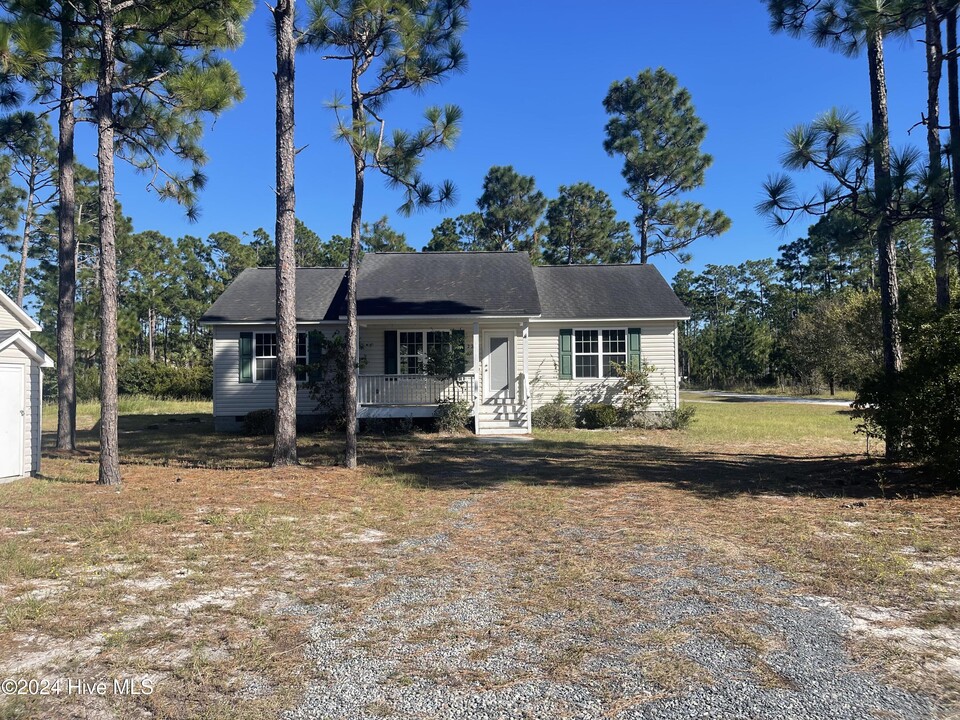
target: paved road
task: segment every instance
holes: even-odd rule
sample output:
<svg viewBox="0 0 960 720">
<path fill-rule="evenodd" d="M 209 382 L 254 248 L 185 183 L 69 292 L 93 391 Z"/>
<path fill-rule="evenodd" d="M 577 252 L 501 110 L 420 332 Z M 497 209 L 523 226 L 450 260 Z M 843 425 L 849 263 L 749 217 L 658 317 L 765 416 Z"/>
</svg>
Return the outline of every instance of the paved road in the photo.
<svg viewBox="0 0 960 720">
<path fill-rule="evenodd" d="M 735 402 L 764 402 L 823 405 L 827 406 L 850 407 L 852 402 L 843 400 L 835 400 L 789 396 L 765 395 L 745 393 L 739 393 L 716 391 L 682 391 L 682 398 L 692 402 L 705 402 L 719 400 L 727 400 Z"/>
</svg>

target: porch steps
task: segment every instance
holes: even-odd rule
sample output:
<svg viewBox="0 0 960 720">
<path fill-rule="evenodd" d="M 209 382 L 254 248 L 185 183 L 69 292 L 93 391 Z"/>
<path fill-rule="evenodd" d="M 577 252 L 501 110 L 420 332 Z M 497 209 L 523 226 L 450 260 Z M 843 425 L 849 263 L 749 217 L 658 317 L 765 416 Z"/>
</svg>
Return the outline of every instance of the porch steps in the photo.
<svg viewBox="0 0 960 720">
<path fill-rule="evenodd" d="M 521 406 L 503 403 L 484 403 L 480 408 L 480 412 L 478 417 L 477 430 L 477 435 L 524 435 L 528 434 L 525 409 Z"/>
</svg>

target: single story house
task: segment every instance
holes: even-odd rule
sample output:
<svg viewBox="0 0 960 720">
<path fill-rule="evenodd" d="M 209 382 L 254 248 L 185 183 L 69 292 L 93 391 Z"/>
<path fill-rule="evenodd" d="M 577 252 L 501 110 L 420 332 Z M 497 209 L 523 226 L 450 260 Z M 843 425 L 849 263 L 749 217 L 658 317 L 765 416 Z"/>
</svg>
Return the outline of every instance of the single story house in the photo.
<svg viewBox="0 0 960 720">
<path fill-rule="evenodd" d="M 613 377 L 612 365 L 645 361 L 654 367 L 653 380 L 660 393 L 655 410 L 676 409 L 679 401 L 677 322 L 688 318 L 688 312 L 653 265 L 534 266 L 525 252 L 437 252 L 429 253 L 368 253 L 362 258 L 357 278 L 357 307 L 359 328 L 358 417 L 430 417 L 441 401 L 465 400 L 470 406 L 477 434 L 520 434 L 530 432 L 532 411 L 562 393 L 574 404 L 612 399 L 619 378 Z M 272 267 L 243 270 L 200 320 L 212 328 L 215 426 L 220 430 L 237 430 L 248 411 L 275 407 L 275 271 Z M 344 268 L 297 268 L 298 361 L 307 367 L 317 361 L 316 333 L 345 335 L 346 274 Z M 464 348 L 456 379 L 427 375 L 430 354 L 443 347 Z M 299 415 L 318 412 L 304 382 L 298 396 Z"/>
<path fill-rule="evenodd" d="M 40 326 L 31 318 L 8 296 L 0 291 L 0 399 L 0 482 L 38 473 L 40 468 L 41 440 L 42 370 L 53 367 L 53 361 L 31 338 L 32 333 L 40 330 Z"/>
</svg>

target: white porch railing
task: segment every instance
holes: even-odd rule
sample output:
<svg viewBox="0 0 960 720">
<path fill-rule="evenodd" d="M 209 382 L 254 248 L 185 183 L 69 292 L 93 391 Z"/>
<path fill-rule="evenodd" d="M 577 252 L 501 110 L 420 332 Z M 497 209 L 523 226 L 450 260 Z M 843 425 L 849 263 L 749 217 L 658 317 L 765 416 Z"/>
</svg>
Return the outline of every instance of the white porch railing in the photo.
<svg viewBox="0 0 960 720">
<path fill-rule="evenodd" d="M 469 374 L 461 375 L 454 379 L 425 375 L 362 375 L 358 375 L 358 399 L 361 406 L 368 405 L 409 406 L 435 405 L 442 402 L 465 401 L 473 406 L 475 377 Z"/>
</svg>

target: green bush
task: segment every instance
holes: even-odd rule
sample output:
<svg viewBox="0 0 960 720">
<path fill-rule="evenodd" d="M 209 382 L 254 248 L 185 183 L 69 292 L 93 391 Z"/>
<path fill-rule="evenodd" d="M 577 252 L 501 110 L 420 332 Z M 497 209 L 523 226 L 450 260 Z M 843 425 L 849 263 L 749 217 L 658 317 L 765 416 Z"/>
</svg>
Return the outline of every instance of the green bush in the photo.
<svg viewBox="0 0 960 720">
<path fill-rule="evenodd" d="M 590 403 L 582 407 L 579 412 L 579 424 L 584 427 L 590 429 L 607 428 L 621 424 L 621 411 L 612 405 L 604 403 Z"/>
<path fill-rule="evenodd" d="M 564 395 L 560 393 L 549 403 L 534 410 L 531 417 L 532 427 L 544 429 L 568 429 L 575 427 L 575 414 L 573 408 L 567 403 Z"/>
<path fill-rule="evenodd" d="M 87 401 L 99 399 L 100 389 L 99 367 L 94 366 L 77 366 L 75 369 L 75 392 L 77 401 Z M 48 373 L 55 378 L 55 372 Z M 56 393 L 50 397 L 56 397 Z"/>
<path fill-rule="evenodd" d="M 159 363 L 151 363 L 142 359 L 132 358 L 120 364 L 118 371 L 118 383 L 120 395 L 147 395 L 160 398 L 178 399 L 212 398 L 212 367 L 208 365 L 199 365 L 184 367 Z"/>
<path fill-rule="evenodd" d="M 625 424 L 632 428 L 648 430 L 685 430 L 694 422 L 696 410 L 694 406 L 685 405 L 677 409 L 658 411 L 647 411 L 625 417 Z"/>
<path fill-rule="evenodd" d="M 904 459 L 917 461 L 929 465 L 944 479 L 960 482 L 960 312 L 953 312 L 936 321 L 922 325 L 911 338 L 903 369 L 894 383 L 881 376 L 869 381 L 859 390 L 854 405 L 855 415 L 861 419 L 858 431 L 899 445 L 899 455 Z"/>
<path fill-rule="evenodd" d="M 434 415 L 436 426 L 438 432 L 450 433 L 462 430 L 470 419 L 470 407 L 468 403 L 464 401 L 455 401 L 451 402 L 443 402 L 438 405 Z"/>
<path fill-rule="evenodd" d="M 244 434 L 250 436 L 260 436 L 273 434 L 275 430 L 275 413 L 273 409 L 262 409 L 249 412 L 244 416 L 243 427 Z"/>
<path fill-rule="evenodd" d="M 695 422 L 696 406 L 689 405 L 683 405 L 677 409 L 671 410 L 663 413 L 665 421 L 664 428 L 675 430 L 686 430 Z"/>
</svg>

